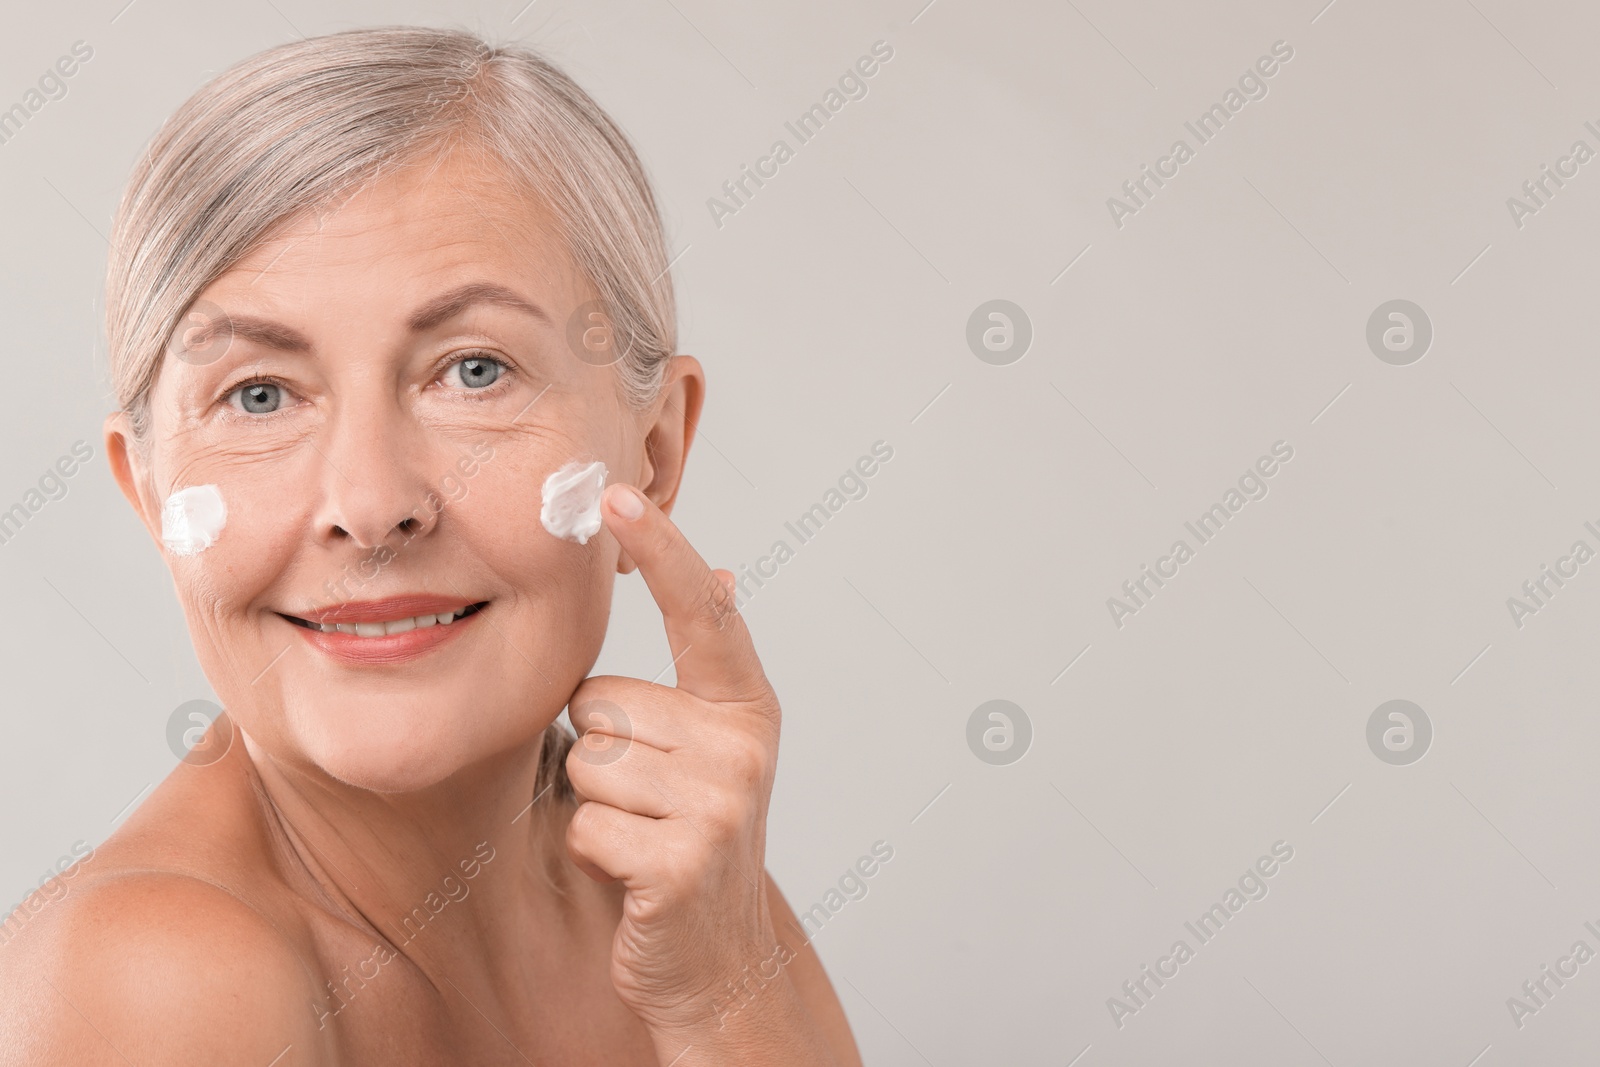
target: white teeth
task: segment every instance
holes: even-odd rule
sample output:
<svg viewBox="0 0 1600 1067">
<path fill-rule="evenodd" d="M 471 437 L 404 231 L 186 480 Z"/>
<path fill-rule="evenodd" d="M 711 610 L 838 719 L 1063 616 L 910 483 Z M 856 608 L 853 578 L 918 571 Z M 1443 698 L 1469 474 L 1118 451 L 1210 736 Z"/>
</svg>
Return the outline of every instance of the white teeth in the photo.
<svg viewBox="0 0 1600 1067">
<path fill-rule="evenodd" d="M 459 616 L 455 613 L 446 612 L 384 622 L 341 623 L 335 624 L 312 624 L 322 632 L 350 634 L 361 637 L 375 637 L 406 632 L 413 629 L 452 624 Z"/>
</svg>

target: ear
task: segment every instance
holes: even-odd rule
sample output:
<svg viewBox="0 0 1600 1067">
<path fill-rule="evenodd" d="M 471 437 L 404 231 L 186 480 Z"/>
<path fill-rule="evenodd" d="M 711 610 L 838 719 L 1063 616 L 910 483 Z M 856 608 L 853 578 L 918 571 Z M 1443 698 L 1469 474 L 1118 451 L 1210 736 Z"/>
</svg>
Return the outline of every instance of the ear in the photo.
<svg viewBox="0 0 1600 1067">
<path fill-rule="evenodd" d="M 670 358 L 665 382 L 654 409 L 654 419 L 646 429 L 643 441 L 644 453 L 638 487 L 665 513 L 670 514 L 679 490 L 688 453 L 694 438 L 705 395 L 704 371 L 695 356 L 678 354 Z M 636 566 L 625 551 L 620 551 L 617 573 L 630 574 Z"/>
<path fill-rule="evenodd" d="M 136 442 L 129 417 L 123 410 L 108 415 L 103 426 L 105 453 L 116 481 L 123 494 L 133 508 L 158 548 L 165 548 L 161 538 L 160 522 L 161 508 L 155 500 L 155 493 L 146 459 Z"/>
</svg>

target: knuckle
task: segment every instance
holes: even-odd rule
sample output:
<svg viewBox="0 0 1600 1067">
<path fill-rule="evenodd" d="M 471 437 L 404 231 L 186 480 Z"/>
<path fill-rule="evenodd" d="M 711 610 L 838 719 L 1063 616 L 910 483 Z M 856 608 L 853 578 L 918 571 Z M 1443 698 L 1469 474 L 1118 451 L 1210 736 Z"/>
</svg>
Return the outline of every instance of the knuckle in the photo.
<svg viewBox="0 0 1600 1067">
<path fill-rule="evenodd" d="M 575 760 L 590 764 L 602 766 L 620 759 L 631 743 L 634 734 L 632 718 L 622 706 L 608 699 L 596 698 L 583 703 L 574 703 L 572 707 L 575 726 L 579 733 L 568 754 L 568 766 Z"/>
<path fill-rule="evenodd" d="M 586 792 L 585 787 L 593 783 L 589 776 L 594 767 L 593 761 L 587 756 L 581 735 L 568 750 L 564 762 L 568 779 L 579 792 Z"/>
<path fill-rule="evenodd" d="M 737 783 L 747 791 L 756 787 L 764 781 L 770 770 L 771 758 L 767 746 L 760 740 L 747 734 L 739 733 L 730 738 L 726 746 L 726 759 L 730 773 Z"/>
<path fill-rule="evenodd" d="M 566 832 L 566 836 L 569 846 L 580 851 L 583 843 L 593 832 L 593 821 L 598 810 L 592 801 L 585 801 L 578 806 L 569 820 Z"/>
<path fill-rule="evenodd" d="M 701 615 L 703 624 L 709 629 L 720 632 L 730 625 L 738 612 L 736 597 L 729 587 L 717 574 L 713 573 L 708 576 L 705 590 L 701 599 L 702 609 Z"/>
<path fill-rule="evenodd" d="M 702 862 L 699 854 L 690 849 L 684 849 L 676 852 L 664 865 L 660 875 L 665 883 L 686 894 L 695 888 L 699 880 L 699 872 Z"/>
<path fill-rule="evenodd" d="M 652 560 L 667 561 L 672 559 L 675 552 L 679 551 L 679 538 L 676 529 L 668 522 L 661 528 L 654 531 L 648 538 L 648 552 Z"/>
<path fill-rule="evenodd" d="M 708 791 L 701 803 L 702 816 L 714 833 L 718 836 L 727 836 L 728 831 L 739 824 L 743 818 L 744 810 L 742 799 L 731 790 L 712 789 Z"/>
<path fill-rule="evenodd" d="M 582 713 L 591 705 L 602 706 L 613 704 L 625 696 L 628 689 L 628 679 L 608 674 L 595 674 L 585 678 L 574 688 L 567 701 L 567 706 L 574 711 Z"/>
<path fill-rule="evenodd" d="M 739 761 L 739 770 L 746 781 L 752 783 L 764 781 L 773 768 L 773 754 L 761 737 L 747 736 L 743 743 L 734 749 L 734 754 Z"/>
<path fill-rule="evenodd" d="M 696 629 L 708 635 L 719 633 L 726 625 L 726 614 L 719 609 L 715 600 L 716 594 L 709 585 L 703 583 L 695 598 L 692 616 L 692 622 Z"/>
<path fill-rule="evenodd" d="M 620 706 L 617 702 L 618 698 L 624 696 L 623 688 L 609 683 L 609 678 L 591 677 L 580 684 L 568 699 L 567 705 L 571 712 L 584 719 L 597 714 L 611 713 Z"/>
</svg>

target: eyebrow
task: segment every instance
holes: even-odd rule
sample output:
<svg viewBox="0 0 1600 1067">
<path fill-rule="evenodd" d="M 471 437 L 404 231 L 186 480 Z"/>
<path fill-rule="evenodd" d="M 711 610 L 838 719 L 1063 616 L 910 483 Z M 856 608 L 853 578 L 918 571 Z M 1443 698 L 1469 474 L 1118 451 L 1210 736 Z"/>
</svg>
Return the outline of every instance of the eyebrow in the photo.
<svg viewBox="0 0 1600 1067">
<path fill-rule="evenodd" d="M 539 306 L 505 286 L 488 282 L 469 282 L 434 297 L 415 310 L 406 323 L 413 333 L 424 332 L 452 319 L 471 307 L 486 304 L 509 308 L 537 318 L 547 325 L 554 325 L 550 315 Z M 252 316 L 228 315 L 228 321 L 233 337 L 278 350 L 301 352 L 309 351 L 312 345 L 304 335 L 290 327 L 271 320 Z"/>
<path fill-rule="evenodd" d="M 439 295 L 420 307 L 410 318 L 408 325 L 413 332 L 421 332 L 447 321 L 468 308 L 480 304 L 492 304 L 523 312 L 541 320 L 547 325 L 553 325 L 552 319 L 542 308 L 508 288 L 494 283 L 482 282 L 470 282 Z"/>
</svg>

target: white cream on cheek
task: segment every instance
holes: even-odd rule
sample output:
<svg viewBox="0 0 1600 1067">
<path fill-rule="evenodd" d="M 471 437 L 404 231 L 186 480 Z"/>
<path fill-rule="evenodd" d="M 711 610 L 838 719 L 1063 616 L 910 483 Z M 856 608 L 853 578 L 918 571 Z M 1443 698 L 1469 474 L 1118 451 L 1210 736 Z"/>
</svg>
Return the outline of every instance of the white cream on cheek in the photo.
<svg viewBox="0 0 1600 1067">
<path fill-rule="evenodd" d="M 166 499 L 162 513 L 162 539 L 167 548 L 177 556 L 191 556 L 203 551 L 215 543 L 226 522 L 227 510 L 219 490 L 215 485 L 202 485 L 182 489 L 173 493 Z"/>
<path fill-rule="evenodd" d="M 608 471 L 602 461 L 571 461 L 548 476 L 542 487 L 541 522 L 550 533 L 558 538 L 584 544 L 601 529 L 600 502 Z"/>
</svg>

